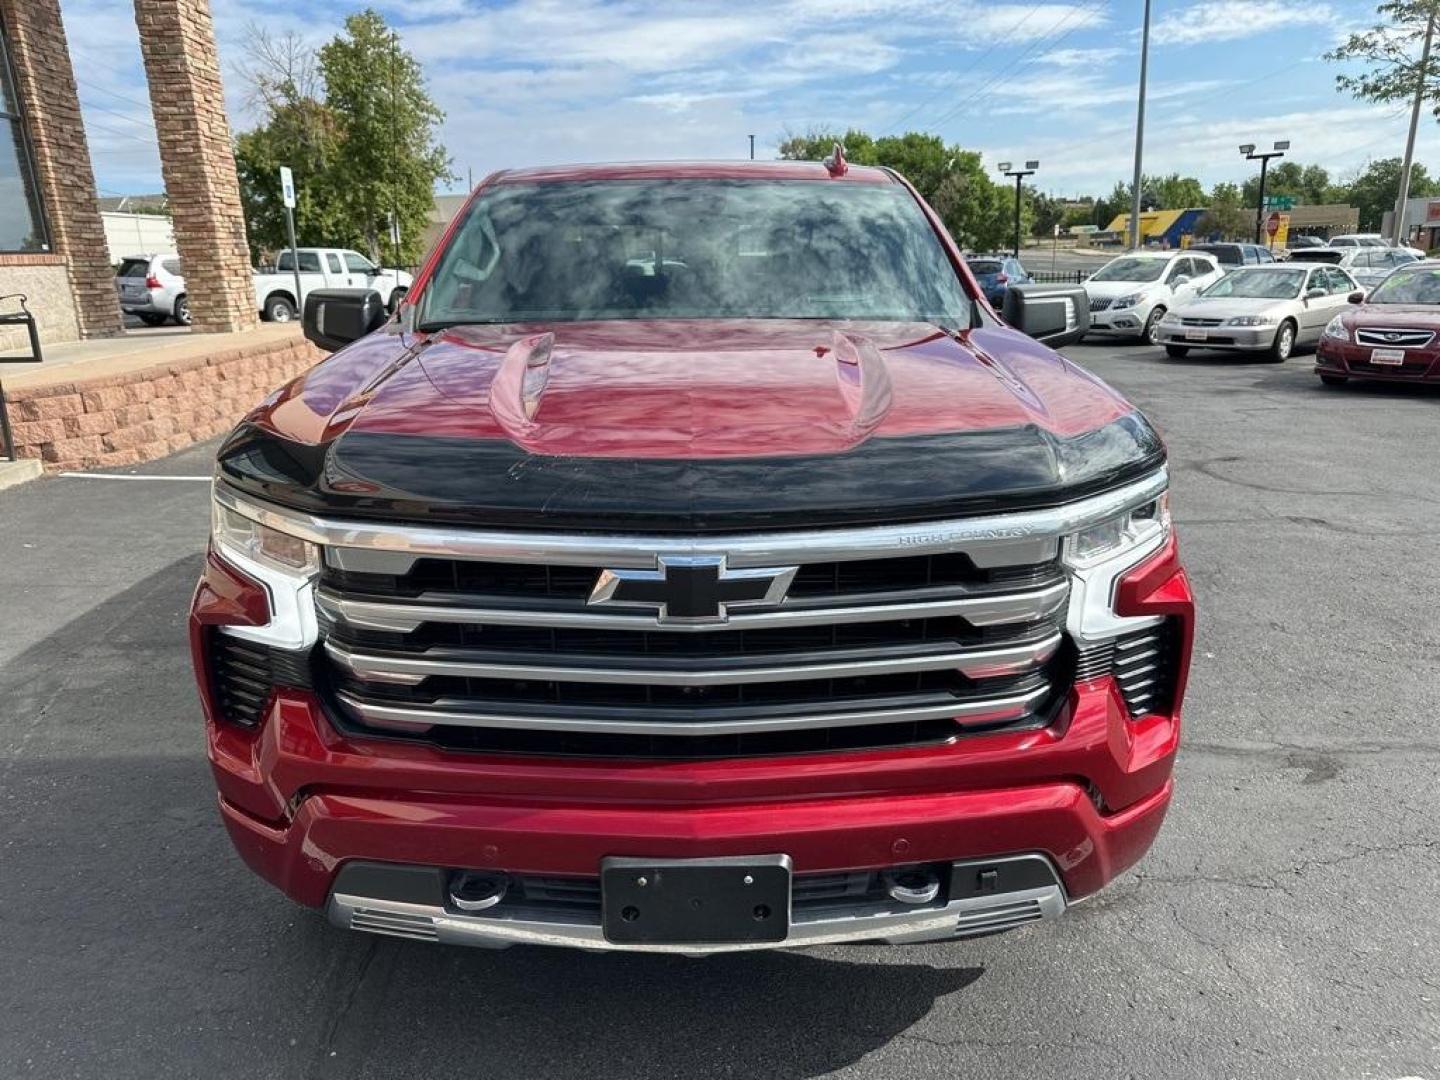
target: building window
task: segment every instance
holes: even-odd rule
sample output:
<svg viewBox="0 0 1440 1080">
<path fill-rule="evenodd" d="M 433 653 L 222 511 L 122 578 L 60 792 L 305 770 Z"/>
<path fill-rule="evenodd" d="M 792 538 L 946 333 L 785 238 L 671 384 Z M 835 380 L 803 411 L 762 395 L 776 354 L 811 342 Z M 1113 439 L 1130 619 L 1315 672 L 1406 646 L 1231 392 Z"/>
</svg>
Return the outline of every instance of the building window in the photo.
<svg viewBox="0 0 1440 1080">
<path fill-rule="evenodd" d="M 50 250 L 35 180 L 33 164 L 10 60 L 8 38 L 0 25 L 0 252 L 37 252 Z"/>
</svg>

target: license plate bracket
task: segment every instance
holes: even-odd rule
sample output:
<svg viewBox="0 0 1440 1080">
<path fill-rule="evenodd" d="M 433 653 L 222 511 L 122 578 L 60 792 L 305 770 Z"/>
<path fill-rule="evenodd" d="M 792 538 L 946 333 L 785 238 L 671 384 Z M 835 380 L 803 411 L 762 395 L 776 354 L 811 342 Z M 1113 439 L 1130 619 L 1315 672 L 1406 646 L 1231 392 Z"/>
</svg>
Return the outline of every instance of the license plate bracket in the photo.
<svg viewBox="0 0 1440 1080">
<path fill-rule="evenodd" d="M 1370 361 L 1372 364 L 1386 366 L 1402 366 L 1405 360 L 1405 351 L 1401 349 L 1390 349 L 1378 348 L 1371 351 Z"/>
<path fill-rule="evenodd" d="M 1208 332 L 1203 329 L 1186 329 L 1184 335 L 1186 341 L 1203 342 L 1208 340 Z"/>
<path fill-rule="evenodd" d="M 689 944 L 776 943 L 787 938 L 790 918 L 791 862 L 787 855 L 711 859 L 659 860 L 614 857 L 601 860 L 602 929 L 606 940 L 613 943 L 682 945 Z"/>
</svg>

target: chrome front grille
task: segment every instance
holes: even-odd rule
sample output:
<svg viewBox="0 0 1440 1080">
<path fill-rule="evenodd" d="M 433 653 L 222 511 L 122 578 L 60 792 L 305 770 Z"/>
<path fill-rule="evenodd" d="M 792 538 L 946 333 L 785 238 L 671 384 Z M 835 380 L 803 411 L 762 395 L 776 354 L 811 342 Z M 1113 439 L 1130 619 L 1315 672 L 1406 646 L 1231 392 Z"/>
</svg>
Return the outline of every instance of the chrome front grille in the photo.
<svg viewBox="0 0 1440 1080">
<path fill-rule="evenodd" d="M 1112 298 L 1096 297 L 1092 297 L 1089 301 L 1089 310 L 1092 312 L 1101 312 L 1109 309 L 1112 303 Z"/>
<path fill-rule="evenodd" d="M 738 610 L 723 622 L 666 622 L 650 610 L 598 607 L 588 600 L 607 565 L 532 561 L 500 550 L 488 558 L 424 557 L 398 552 L 329 553 L 316 595 L 323 645 L 318 654 L 329 699 L 342 721 L 371 732 L 421 738 L 459 749 L 652 756 L 702 756 L 796 752 L 944 741 L 971 730 L 1045 723 L 1070 680 L 1062 627 L 1069 588 L 1053 538 L 980 543 L 971 553 L 910 554 L 904 548 L 860 559 L 788 560 L 797 570 L 782 603 Z M 629 560 L 654 565 L 664 551 Z"/>
<path fill-rule="evenodd" d="M 1222 325 L 1222 320 L 1218 318 L 1182 317 L 1181 321 L 1182 325 L 1189 327 L 1201 327 L 1210 328 Z"/>
<path fill-rule="evenodd" d="M 1358 328 L 1355 333 L 1355 339 L 1358 344 L 1372 347 L 1385 348 L 1422 349 L 1428 346 L 1434 338 L 1434 331 L 1422 329 L 1396 328 Z"/>
</svg>

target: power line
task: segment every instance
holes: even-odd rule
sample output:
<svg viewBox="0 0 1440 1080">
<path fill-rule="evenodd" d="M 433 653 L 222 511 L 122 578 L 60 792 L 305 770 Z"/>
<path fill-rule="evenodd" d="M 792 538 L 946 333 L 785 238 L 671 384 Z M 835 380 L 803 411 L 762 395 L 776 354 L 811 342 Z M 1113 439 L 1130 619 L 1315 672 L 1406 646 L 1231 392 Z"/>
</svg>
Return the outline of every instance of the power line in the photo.
<svg viewBox="0 0 1440 1080">
<path fill-rule="evenodd" d="M 82 102 L 82 107 L 87 110 L 99 112 L 149 129 L 153 132 L 155 129 L 152 121 L 138 119 L 117 111 L 90 103 Z"/>
<path fill-rule="evenodd" d="M 1025 59 L 1043 45 L 1058 45 L 1080 29 L 1080 25 L 1074 26 L 1058 37 L 1054 37 L 1062 27 L 1082 15 L 1093 14 L 1105 5 L 1105 0 L 1095 0 L 1082 8 L 1075 8 L 1066 16 L 1055 23 L 1049 33 L 1038 38 L 1026 49 L 1004 66 L 992 74 L 991 78 L 976 88 L 967 96 L 944 113 L 932 123 L 931 127 L 937 129 L 965 110 L 970 103 L 978 99 L 1005 74 L 1023 62 L 1027 67 L 1040 58 Z"/>
<path fill-rule="evenodd" d="M 884 128 L 883 133 L 895 132 L 901 124 L 930 104 L 933 100 L 952 86 L 965 74 L 972 73 L 993 53 L 1005 36 L 1016 34 L 1025 24 L 1049 0 L 1041 0 L 1031 6 L 1023 16 L 1001 36 L 999 34 L 969 68 L 956 68 L 945 81 L 927 97 Z"/>
</svg>

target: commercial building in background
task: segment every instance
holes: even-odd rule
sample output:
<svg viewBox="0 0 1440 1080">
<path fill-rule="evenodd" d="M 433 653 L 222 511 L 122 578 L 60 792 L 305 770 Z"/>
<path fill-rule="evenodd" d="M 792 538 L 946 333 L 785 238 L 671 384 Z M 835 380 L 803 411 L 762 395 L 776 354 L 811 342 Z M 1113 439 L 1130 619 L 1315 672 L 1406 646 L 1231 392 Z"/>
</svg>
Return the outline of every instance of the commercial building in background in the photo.
<svg viewBox="0 0 1440 1080">
<path fill-rule="evenodd" d="M 1440 198 L 1430 197 L 1420 197 L 1407 200 L 1406 221 L 1406 244 L 1428 251 L 1440 248 Z M 1382 217 L 1381 234 L 1389 238 L 1393 231 L 1394 212 L 1388 209 Z"/>
<path fill-rule="evenodd" d="M 1184 247 L 1194 235 L 1196 223 L 1206 211 L 1203 207 L 1181 209 L 1144 211 L 1140 216 L 1140 245 L 1174 249 Z M 1118 214 L 1104 231 L 1122 236 L 1129 236 L 1130 214 Z"/>
</svg>

